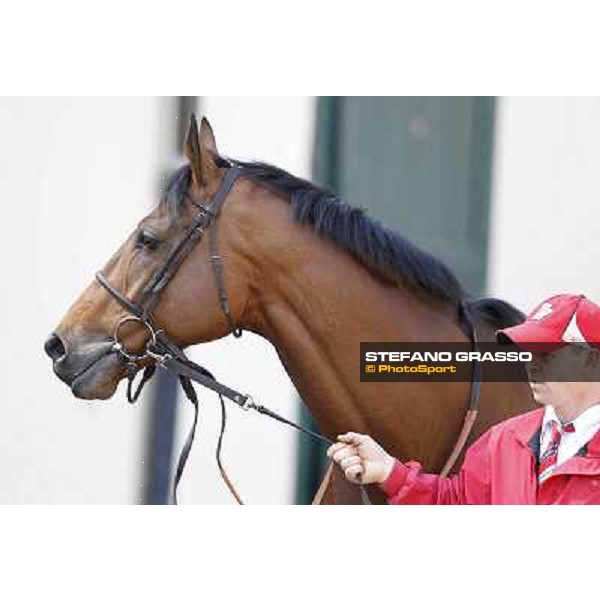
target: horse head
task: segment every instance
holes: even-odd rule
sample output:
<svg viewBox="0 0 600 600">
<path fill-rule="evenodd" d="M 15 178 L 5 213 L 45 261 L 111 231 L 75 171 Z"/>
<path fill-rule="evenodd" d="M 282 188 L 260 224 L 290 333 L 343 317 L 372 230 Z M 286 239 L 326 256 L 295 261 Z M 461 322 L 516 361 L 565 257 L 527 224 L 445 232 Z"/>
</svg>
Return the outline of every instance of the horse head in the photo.
<svg viewBox="0 0 600 600">
<path fill-rule="evenodd" d="M 206 235 L 196 243 L 185 242 L 195 221 L 220 188 L 231 166 L 218 155 L 214 134 L 207 120 L 203 119 L 199 130 L 193 116 L 184 147 L 188 162 L 173 174 L 157 206 L 143 219 L 102 269 L 102 279 L 135 306 L 139 306 L 149 285 L 168 263 L 173 267 L 168 279 L 156 286 L 160 289 L 151 308 L 151 321 L 181 347 L 222 337 L 230 333 L 232 322 L 237 327 L 243 323 L 252 281 L 252 264 L 243 255 L 249 236 L 248 210 L 242 200 L 252 186 L 242 179 L 236 182 L 214 226 L 222 267 L 221 285 L 226 294 L 229 315 L 223 312 L 223 302 L 213 268 L 215 258 Z M 126 368 L 114 346 L 116 339 L 131 356 L 142 356 L 153 331 L 140 320 L 132 318 L 126 306 L 95 279 L 75 302 L 45 343 L 45 351 L 52 360 L 55 374 L 68 385 L 75 396 L 86 399 L 106 399 L 113 395 L 119 382 L 126 374 Z"/>
</svg>

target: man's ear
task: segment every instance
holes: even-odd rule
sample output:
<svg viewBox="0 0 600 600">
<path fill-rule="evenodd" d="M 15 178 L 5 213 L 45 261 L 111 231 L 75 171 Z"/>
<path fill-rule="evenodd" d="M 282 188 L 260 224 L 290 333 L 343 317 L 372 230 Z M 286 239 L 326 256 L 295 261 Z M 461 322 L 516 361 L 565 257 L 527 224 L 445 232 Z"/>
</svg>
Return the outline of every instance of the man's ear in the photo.
<svg viewBox="0 0 600 600">
<path fill-rule="evenodd" d="M 207 119 L 203 117 L 199 132 L 196 117 L 192 114 L 185 144 L 185 153 L 189 161 L 194 182 L 198 189 L 202 189 L 209 188 L 218 178 L 218 169 L 215 160 L 218 155 L 214 134 L 210 125 Z"/>
</svg>

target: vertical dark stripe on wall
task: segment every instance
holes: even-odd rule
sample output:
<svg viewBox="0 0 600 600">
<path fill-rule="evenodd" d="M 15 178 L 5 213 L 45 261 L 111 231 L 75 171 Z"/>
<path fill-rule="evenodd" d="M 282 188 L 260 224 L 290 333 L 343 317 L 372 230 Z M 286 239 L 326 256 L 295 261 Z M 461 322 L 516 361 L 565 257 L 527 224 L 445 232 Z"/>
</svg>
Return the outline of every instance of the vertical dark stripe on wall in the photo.
<svg viewBox="0 0 600 600">
<path fill-rule="evenodd" d="M 173 473 L 172 464 L 175 452 L 174 445 L 176 434 L 178 398 L 178 379 L 164 369 L 158 369 L 151 388 L 150 408 L 150 412 L 143 452 L 144 462 L 141 503 L 154 505 L 171 503 Z M 190 115 L 199 109 L 199 97 L 177 97 L 172 99 L 176 106 L 169 116 L 173 122 L 169 129 L 172 133 L 170 143 L 172 148 L 170 155 L 181 156 L 185 136 Z"/>
<path fill-rule="evenodd" d="M 199 117 L 200 104 L 199 97 L 189 96 L 177 98 L 178 107 L 177 108 L 177 119 L 178 125 L 174 142 L 176 155 L 181 155 L 185 138 L 187 131 L 190 118 L 193 113 L 196 113 Z"/>
<path fill-rule="evenodd" d="M 316 182 L 336 189 L 339 184 L 339 155 L 338 150 L 341 133 L 341 111 L 343 106 L 341 97 L 321 97 L 318 101 L 316 118 L 312 167 L 312 177 Z"/>
<path fill-rule="evenodd" d="M 469 291 L 478 295 L 484 294 L 486 285 L 488 258 L 489 233 L 490 225 L 489 220 L 492 179 L 496 102 L 495 97 L 474 97 L 472 113 L 472 140 L 471 145 L 468 214 L 468 230 L 471 234 L 476 245 L 484 255 L 482 259 L 482 270 L 479 280 L 480 287 Z"/>
<path fill-rule="evenodd" d="M 316 182 L 336 188 L 338 171 L 338 147 L 340 131 L 339 125 L 340 121 L 341 97 L 320 97 L 317 102 L 312 168 L 312 177 Z M 310 504 L 315 494 L 323 474 L 326 461 L 326 455 L 323 446 L 310 440 L 302 434 L 297 437 L 298 450 L 297 471 L 295 498 L 297 504 Z M 311 429 L 318 430 L 305 404 L 301 402 L 299 412 L 300 423 Z"/>
<path fill-rule="evenodd" d="M 171 464 L 174 451 L 174 442 L 176 427 L 178 392 L 177 380 L 175 376 L 163 369 L 159 369 L 156 374 L 151 389 L 150 412 L 144 451 L 144 470 L 142 503 L 151 505 L 166 504 L 170 503 L 172 472 Z"/>
</svg>

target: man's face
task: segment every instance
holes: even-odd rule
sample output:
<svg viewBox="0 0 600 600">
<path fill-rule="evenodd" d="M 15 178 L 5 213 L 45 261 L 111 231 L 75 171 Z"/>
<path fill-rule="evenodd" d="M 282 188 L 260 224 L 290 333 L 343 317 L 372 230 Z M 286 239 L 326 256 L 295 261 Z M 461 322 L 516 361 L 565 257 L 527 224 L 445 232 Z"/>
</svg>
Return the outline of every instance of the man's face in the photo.
<svg viewBox="0 0 600 600">
<path fill-rule="evenodd" d="M 597 350 L 575 344 L 571 344 L 551 352 L 533 354 L 533 360 L 526 365 L 530 384 L 535 401 L 543 405 L 560 406 L 566 399 L 583 397 L 590 387 L 600 381 L 600 354 Z"/>
</svg>

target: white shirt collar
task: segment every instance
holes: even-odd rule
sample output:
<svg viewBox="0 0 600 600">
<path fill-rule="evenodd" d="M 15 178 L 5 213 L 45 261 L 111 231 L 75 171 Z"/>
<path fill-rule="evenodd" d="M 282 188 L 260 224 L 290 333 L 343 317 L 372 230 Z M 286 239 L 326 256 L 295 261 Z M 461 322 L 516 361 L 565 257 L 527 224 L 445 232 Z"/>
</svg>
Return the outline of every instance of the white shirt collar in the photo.
<svg viewBox="0 0 600 600">
<path fill-rule="evenodd" d="M 571 422 L 575 428 L 575 432 L 581 433 L 591 427 L 596 428 L 600 420 L 600 403 L 591 406 L 583 412 Z M 542 433 L 544 433 L 553 421 L 557 422 L 561 427 L 564 425 L 560 420 L 556 414 L 554 407 L 550 406 L 546 406 L 542 424 Z"/>
<path fill-rule="evenodd" d="M 559 465 L 576 454 L 586 443 L 588 443 L 600 428 L 600 404 L 596 404 L 588 408 L 572 421 L 575 431 L 573 432 L 563 432 L 558 450 L 557 465 Z M 542 425 L 540 440 L 540 456 L 543 456 L 549 445 L 551 440 L 551 423 L 554 421 L 560 424 L 560 422 L 553 407 L 547 406 L 545 410 Z"/>
</svg>

